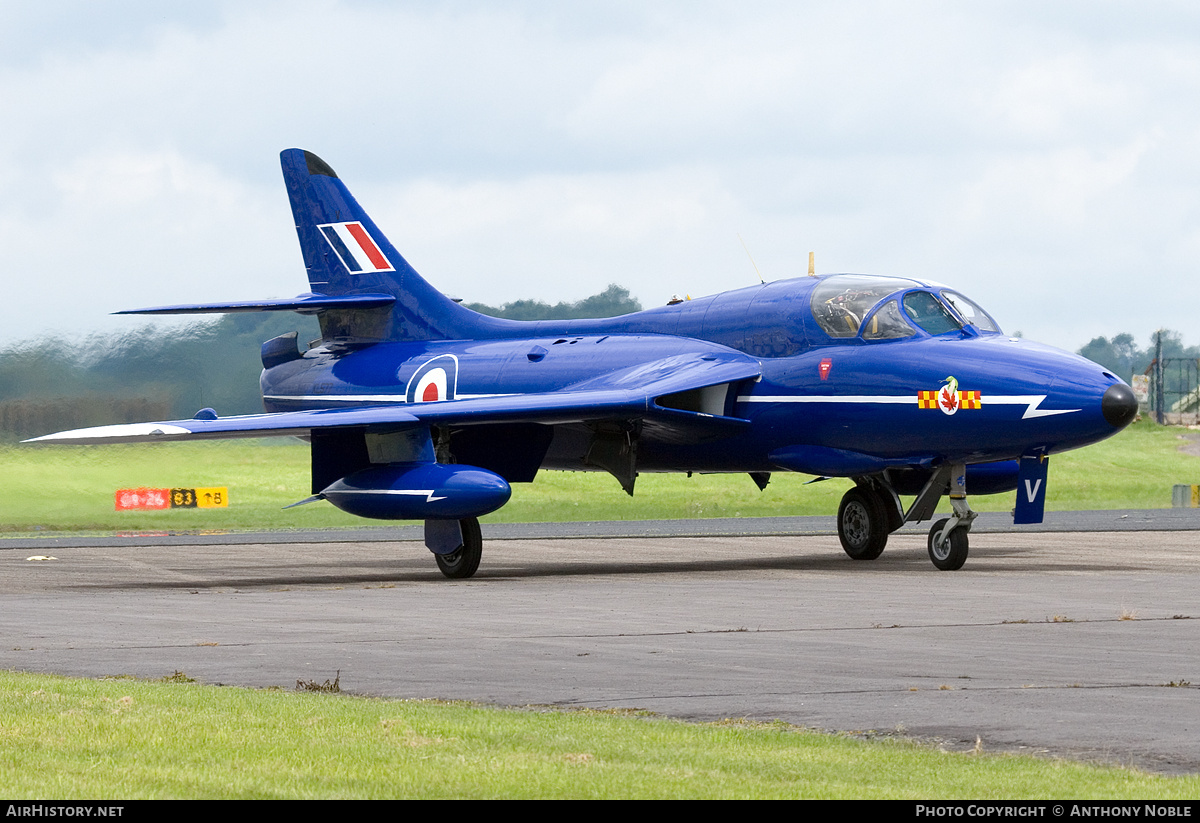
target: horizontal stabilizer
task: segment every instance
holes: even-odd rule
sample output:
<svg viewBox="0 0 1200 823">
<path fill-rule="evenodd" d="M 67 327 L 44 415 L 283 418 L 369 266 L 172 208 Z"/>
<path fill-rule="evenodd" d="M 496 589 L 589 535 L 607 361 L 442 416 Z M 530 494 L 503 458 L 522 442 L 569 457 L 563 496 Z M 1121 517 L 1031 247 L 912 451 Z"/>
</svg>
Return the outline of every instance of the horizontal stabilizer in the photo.
<svg viewBox="0 0 1200 823">
<path fill-rule="evenodd" d="M 392 306 L 397 298 L 387 294 L 355 294 L 334 296 L 311 293 L 292 298 L 266 299 L 262 300 L 173 305 L 118 311 L 113 314 L 172 315 L 281 311 L 292 311 L 304 314 L 313 314 L 329 309 L 374 309 Z"/>
</svg>

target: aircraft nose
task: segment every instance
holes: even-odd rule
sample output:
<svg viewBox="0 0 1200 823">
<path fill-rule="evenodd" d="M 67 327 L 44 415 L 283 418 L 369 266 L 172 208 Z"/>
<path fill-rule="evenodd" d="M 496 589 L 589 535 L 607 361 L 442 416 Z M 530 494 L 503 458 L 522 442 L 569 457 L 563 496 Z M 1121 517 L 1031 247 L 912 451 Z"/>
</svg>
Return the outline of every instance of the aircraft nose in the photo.
<svg viewBox="0 0 1200 823">
<path fill-rule="evenodd" d="M 1102 398 L 1101 407 L 1102 414 L 1109 424 L 1118 429 L 1125 427 L 1133 420 L 1137 413 L 1138 405 L 1135 395 L 1129 386 L 1121 383 L 1115 383 L 1106 390 Z"/>
</svg>

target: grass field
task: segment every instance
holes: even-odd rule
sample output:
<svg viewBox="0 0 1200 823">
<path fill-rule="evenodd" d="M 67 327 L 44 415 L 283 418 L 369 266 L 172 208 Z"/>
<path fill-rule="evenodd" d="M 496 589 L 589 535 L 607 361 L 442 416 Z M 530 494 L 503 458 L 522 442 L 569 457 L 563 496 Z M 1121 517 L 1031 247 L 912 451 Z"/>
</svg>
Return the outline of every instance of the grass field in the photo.
<svg viewBox="0 0 1200 823">
<path fill-rule="evenodd" d="M 1023 757 L 948 754 L 893 738 L 866 741 L 806 732 L 781 724 L 694 724 L 597 712 L 505 711 L 477 706 L 201 686 L 185 682 L 149 683 L 124 679 L 93 681 L 0 672 L 0 793 L 11 798 L 276 797 L 706 797 L 1194 799 L 1200 792 L 1200 778 L 1159 778 L 1134 771 Z M 244 530 L 371 525 L 322 503 L 281 511 L 308 494 L 308 447 L 296 441 L 229 441 L 191 444 L 109 447 L 0 447 L 8 479 L 0 495 L 0 531 L 9 536 L 67 531 Z M 512 503 L 486 519 L 501 522 L 833 514 L 847 480 L 805 485 L 807 477 L 778 473 L 762 494 L 746 476 L 641 476 L 632 500 L 605 474 L 547 472 L 532 484 L 515 486 Z M 1106 443 L 1051 459 L 1049 509 L 1168 508 L 1173 483 L 1200 483 L 1200 458 L 1178 451 L 1190 433 L 1142 421 Z M 115 489 L 137 487 L 227 486 L 232 504 L 227 509 L 114 512 Z M 978 510 L 1009 510 L 1013 495 L 971 498 Z"/>
<path fill-rule="evenodd" d="M 309 447 L 296 440 L 230 441 L 122 446 L 3 446 L 0 450 L 7 480 L 0 494 L 0 532 L 8 534 L 55 531 L 172 530 L 248 530 L 379 525 L 347 515 L 322 502 L 283 511 L 283 507 L 309 496 Z M 588 521 L 834 514 L 849 481 L 837 480 L 805 485 L 808 476 L 776 472 L 764 493 L 745 475 L 640 475 L 633 499 L 608 474 L 584 472 L 541 472 L 533 484 L 515 484 L 511 503 L 484 519 L 489 522 Z M 1169 508 L 1173 483 L 1200 483 L 1200 458 L 1179 451 L 1186 438 L 1200 436 L 1182 429 L 1158 426 L 1145 419 L 1104 443 L 1052 458 L 1047 503 L 1049 510 Z M 228 486 L 231 505 L 226 509 L 169 510 L 156 512 L 114 512 L 114 491 L 131 487 L 174 488 Z M 1008 511 L 1014 503 L 1011 494 L 971 497 L 972 506 L 981 511 Z"/>
<path fill-rule="evenodd" d="M 742 798 L 1192 799 L 1200 793 L 1200 777 L 1165 778 L 1131 770 L 1028 757 L 947 753 L 890 737 L 869 741 L 809 732 L 780 723 L 691 724 L 628 713 L 503 710 L 466 704 L 357 698 L 336 695 L 195 685 L 176 675 L 156 684 L 128 679 L 82 680 L 0 672 L 0 794 L 10 799 L 79 798 Z"/>
</svg>

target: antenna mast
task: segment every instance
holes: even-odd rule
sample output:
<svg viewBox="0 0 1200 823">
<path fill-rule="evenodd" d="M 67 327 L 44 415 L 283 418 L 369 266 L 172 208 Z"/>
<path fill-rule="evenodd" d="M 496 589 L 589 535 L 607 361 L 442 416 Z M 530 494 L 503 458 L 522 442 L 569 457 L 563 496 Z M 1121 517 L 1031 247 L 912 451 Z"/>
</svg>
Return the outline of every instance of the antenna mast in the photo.
<svg viewBox="0 0 1200 823">
<path fill-rule="evenodd" d="M 756 273 L 759 277 L 760 283 L 765 284 L 765 281 L 758 269 L 753 258 L 739 232 L 737 236 L 743 247 L 754 268 Z"/>
</svg>

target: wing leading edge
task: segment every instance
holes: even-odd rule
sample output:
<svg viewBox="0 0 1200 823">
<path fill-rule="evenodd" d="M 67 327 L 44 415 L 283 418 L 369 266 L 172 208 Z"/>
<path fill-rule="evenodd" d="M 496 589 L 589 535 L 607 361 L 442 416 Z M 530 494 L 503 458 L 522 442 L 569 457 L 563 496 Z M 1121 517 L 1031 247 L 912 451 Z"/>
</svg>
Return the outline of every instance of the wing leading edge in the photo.
<svg viewBox="0 0 1200 823">
<path fill-rule="evenodd" d="M 759 377 L 760 365 L 752 358 L 732 353 L 719 358 L 682 360 L 674 356 L 605 375 L 557 391 L 408 404 L 399 395 L 396 403 L 345 408 L 246 415 L 104 426 L 53 433 L 25 441 L 31 443 L 93 444 L 179 441 L 311 434 L 315 430 L 346 428 L 397 430 L 427 425 L 481 425 L 497 423 L 565 424 L 616 419 L 642 419 L 674 439 L 702 440 L 731 435 L 750 423 L 744 419 L 707 411 L 693 403 L 678 403 L 680 396 Z"/>
</svg>

